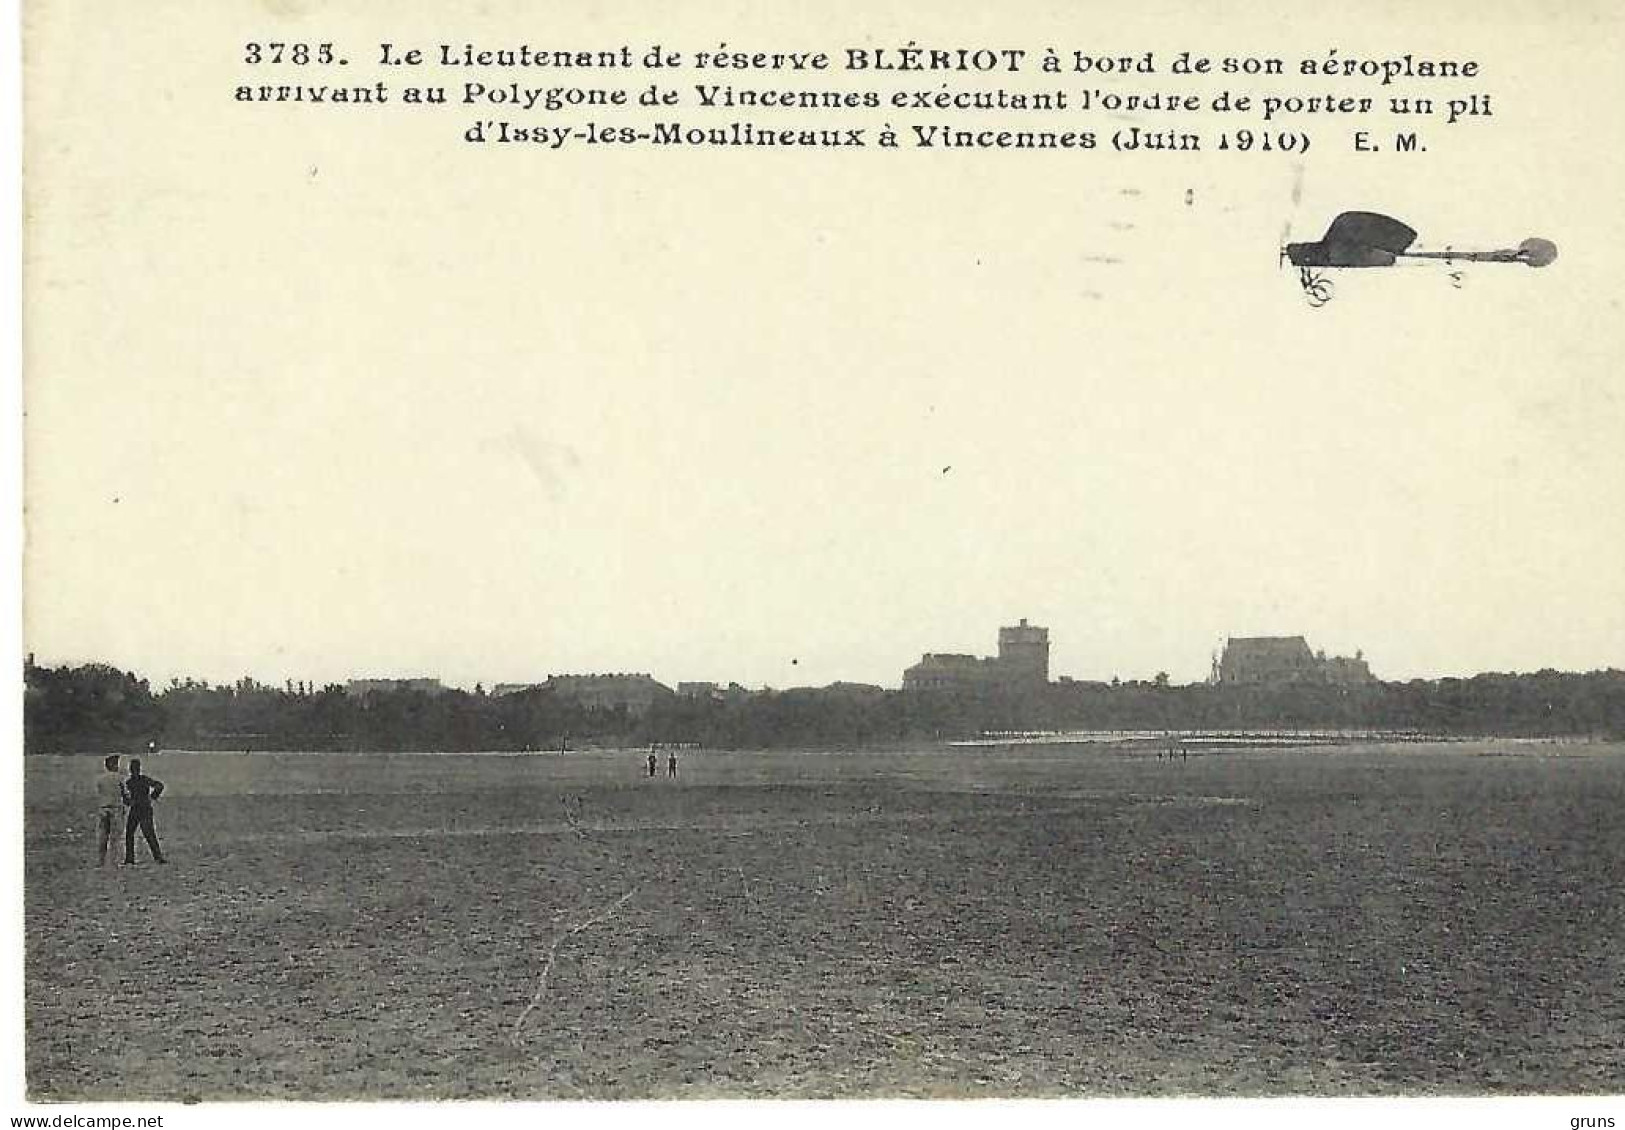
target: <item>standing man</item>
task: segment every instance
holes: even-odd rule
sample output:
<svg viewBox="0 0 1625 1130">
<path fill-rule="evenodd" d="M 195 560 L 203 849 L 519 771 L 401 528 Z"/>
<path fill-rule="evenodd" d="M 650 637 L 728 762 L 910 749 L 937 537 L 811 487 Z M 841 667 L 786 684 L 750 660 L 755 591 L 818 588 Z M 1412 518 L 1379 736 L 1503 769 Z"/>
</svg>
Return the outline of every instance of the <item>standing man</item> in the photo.
<svg viewBox="0 0 1625 1130">
<path fill-rule="evenodd" d="M 657 759 L 652 745 L 647 757 L 647 776 L 652 779 L 656 776 L 657 766 Z"/>
<path fill-rule="evenodd" d="M 678 774 L 678 760 L 675 748 L 668 751 L 668 759 L 667 764 L 668 778 L 676 778 Z"/>
<path fill-rule="evenodd" d="M 104 771 L 95 782 L 98 804 L 97 821 L 99 845 L 99 866 L 106 866 L 109 845 L 113 842 L 123 815 L 123 794 L 119 773 L 119 754 L 113 754 L 104 758 Z"/>
<path fill-rule="evenodd" d="M 132 865 L 136 862 L 134 852 L 135 829 L 140 828 L 155 861 L 161 864 L 166 863 L 155 832 L 153 817 L 153 803 L 160 798 L 165 788 L 162 782 L 141 774 L 141 760 L 132 759 L 128 777 L 123 784 L 124 799 L 129 808 L 125 828 L 125 865 Z"/>
</svg>

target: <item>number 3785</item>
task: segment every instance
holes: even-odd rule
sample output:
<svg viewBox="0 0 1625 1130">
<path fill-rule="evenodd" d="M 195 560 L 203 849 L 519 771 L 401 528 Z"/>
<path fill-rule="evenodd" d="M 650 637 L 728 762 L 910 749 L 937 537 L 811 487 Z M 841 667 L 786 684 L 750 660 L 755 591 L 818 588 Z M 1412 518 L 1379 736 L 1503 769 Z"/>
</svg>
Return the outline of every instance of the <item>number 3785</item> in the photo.
<svg viewBox="0 0 1625 1130">
<path fill-rule="evenodd" d="M 311 44 L 307 43 L 249 42 L 244 45 L 244 62 L 251 65 L 260 64 L 280 64 L 289 63 L 297 65 L 332 64 L 337 61 L 332 43 Z"/>
</svg>

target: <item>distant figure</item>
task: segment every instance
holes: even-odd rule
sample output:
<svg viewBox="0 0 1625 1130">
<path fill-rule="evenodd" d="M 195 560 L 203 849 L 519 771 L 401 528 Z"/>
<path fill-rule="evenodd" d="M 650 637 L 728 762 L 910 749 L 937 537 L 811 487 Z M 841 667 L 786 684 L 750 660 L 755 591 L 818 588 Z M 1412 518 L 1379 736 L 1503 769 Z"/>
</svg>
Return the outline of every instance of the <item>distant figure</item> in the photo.
<svg viewBox="0 0 1625 1130">
<path fill-rule="evenodd" d="M 657 771 L 657 758 L 652 748 L 647 757 L 647 770 L 649 778 L 655 778 Z"/>
<path fill-rule="evenodd" d="M 95 783 L 98 801 L 97 823 L 99 846 L 99 866 L 106 866 L 109 846 L 114 841 L 119 823 L 123 816 L 123 793 L 119 773 L 119 755 L 113 754 L 104 758 L 104 770 Z"/>
<path fill-rule="evenodd" d="M 668 774 L 668 778 L 676 778 L 678 774 L 678 759 L 675 750 L 671 750 L 668 754 L 667 768 Z"/>
<path fill-rule="evenodd" d="M 134 840 L 136 829 L 140 828 L 155 862 L 166 863 L 156 835 L 153 817 L 153 804 L 164 792 L 164 783 L 141 774 L 141 760 L 131 759 L 128 779 L 122 785 L 123 798 L 128 810 L 125 827 L 125 865 L 135 865 Z"/>
</svg>

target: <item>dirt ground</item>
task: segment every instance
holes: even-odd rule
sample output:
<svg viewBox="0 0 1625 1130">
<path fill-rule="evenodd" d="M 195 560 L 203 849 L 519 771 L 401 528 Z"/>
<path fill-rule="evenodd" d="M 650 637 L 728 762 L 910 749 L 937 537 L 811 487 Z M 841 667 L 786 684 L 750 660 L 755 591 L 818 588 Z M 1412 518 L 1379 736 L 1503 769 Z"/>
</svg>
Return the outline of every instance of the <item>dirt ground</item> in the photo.
<svg viewBox="0 0 1625 1130">
<path fill-rule="evenodd" d="M 383 1099 L 1575 1093 L 1617 1091 L 1625 1072 L 1625 746 L 1481 743 L 1207 754 L 1171 764 L 1128 750 L 968 750 L 875 754 L 683 754 L 679 779 L 645 780 L 640 753 L 516 757 L 160 754 L 146 768 L 169 785 L 157 822 L 173 864 L 96 868 L 91 826 L 96 758 L 30 758 L 26 771 L 26 1062 L 32 1099 Z"/>
</svg>

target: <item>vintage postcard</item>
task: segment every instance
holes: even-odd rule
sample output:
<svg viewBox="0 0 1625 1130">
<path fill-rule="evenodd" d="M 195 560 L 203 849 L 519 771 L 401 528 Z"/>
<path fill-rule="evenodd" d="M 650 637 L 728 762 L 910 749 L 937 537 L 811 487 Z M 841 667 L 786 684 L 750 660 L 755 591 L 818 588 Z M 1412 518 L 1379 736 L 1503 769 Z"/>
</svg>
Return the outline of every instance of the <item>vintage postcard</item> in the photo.
<svg viewBox="0 0 1625 1130">
<path fill-rule="evenodd" d="M 383 3 L 378 0 L 28 0 L 23 6 L 23 562 L 19 1114 L 213 1115 L 350 1118 L 337 1103 L 493 1101 L 492 1119 L 527 1118 L 525 1103 L 585 1100 L 905 1100 L 896 1118 L 968 1110 L 920 1100 L 1149 1100 L 1126 1118 L 1207 1117 L 1175 1099 L 1293 1099 L 1256 1117 L 1317 1118 L 1315 1102 L 1376 1096 L 1399 1118 L 1421 1099 L 1542 1099 L 1519 1117 L 1573 1130 L 1625 1120 L 1625 319 L 1621 319 L 1625 13 L 1612 3 L 1200 4 Z"/>
</svg>

